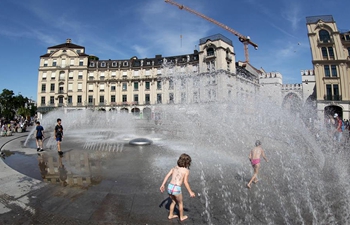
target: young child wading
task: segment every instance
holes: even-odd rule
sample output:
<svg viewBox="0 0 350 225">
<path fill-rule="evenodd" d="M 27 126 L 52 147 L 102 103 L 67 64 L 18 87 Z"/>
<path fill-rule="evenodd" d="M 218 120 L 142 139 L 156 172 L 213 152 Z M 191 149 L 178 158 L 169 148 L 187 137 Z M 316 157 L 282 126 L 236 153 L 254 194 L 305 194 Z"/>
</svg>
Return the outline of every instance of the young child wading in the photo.
<svg viewBox="0 0 350 225">
<path fill-rule="evenodd" d="M 255 146 L 251 151 L 249 155 L 249 159 L 251 162 L 251 164 L 254 169 L 254 174 L 253 176 L 247 185 L 248 188 L 252 188 L 251 187 L 252 182 L 257 183 L 258 181 L 257 176 L 259 171 L 260 165 L 260 159 L 261 155 L 265 160 L 267 162 L 268 162 L 267 157 L 266 159 L 265 153 L 261 146 L 261 143 L 258 139 L 255 144 L 256 148 Z"/>
<path fill-rule="evenodd" d="M 178 218 L 178 215 L 174 215 L 174 209 L 176 204 L 178 204 L 180 221 L 182 221 L 188 218 L 186 215 L 183 215 L 183 200 L 181 188 L 183 182 L 191 197 L 195 197 L 195 193 L 192 191 L 188 182 L 189 174 L 189 168 L 191 164 L 191 157 L 186 154 L 182 154 L 179 158 L 177 162 L 177 166 L 171 169 L 165 177 L 160 189 L 161 192 L 164 192 L 165 188 L 165 184 L 171 175 L 172 177 L 170 182 L 168 185 L 168 193 L 172 201 L 170 208 L 168 219 Z"/>
</svg>

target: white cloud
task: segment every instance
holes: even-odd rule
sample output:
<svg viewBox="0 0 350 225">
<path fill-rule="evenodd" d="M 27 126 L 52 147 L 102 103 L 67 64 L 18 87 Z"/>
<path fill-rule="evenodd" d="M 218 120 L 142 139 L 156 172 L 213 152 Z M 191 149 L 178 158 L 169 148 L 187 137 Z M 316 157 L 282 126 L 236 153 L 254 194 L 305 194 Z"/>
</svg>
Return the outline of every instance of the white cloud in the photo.
<svg viewBox="0 0 350 225">
<path fill-rule="evenodd" d="M 137 56 L 141 58 L 151 57 L 150 56 L 149 54 L 148 56 L 148 53 L 149 49 L 141 46 L 139 45 L 133 45 L 132 48 L 137 52 Z"/>
<path fill-rule="evenodd" d="M 199 43 L 199 39 L 208 35 L 208 32 L 216 25 L 211 25 L 210 22 L 204 20 L 190 13 L 164 3 L 160 5 L 159 1 L 154 1 L 149 2 L 146 8 L 143 6 L 137 10 L 142 24 L 143 29 L 139 31 L 139 34 L 142 38 L 142 42 L 146 44 L 149 47 L 138 47 L 138 51 L 142 50 L 140 53 L 149 57 L 155 54 L 172 55 L 191 53 L 189 50 L 194 48 Z M 147 31 L 147 35 L 145 35 L 144 31 Z M 180 37 L 182 34 L 182 40 Z M 156 50 L 159 52 L 154 52 Z"/>
<path fill-rule="evenodd" d="M 288 1 L 287 6 L 286 4 L 286 9 L 282 11 L 282 17 L 288 21 L 289 21 L 293 30 L 297 30 L 299 23 L 303 17 L 301 17 L 300 12 L 301 11 L 300 8 L 299 4 L 295 1 Z"/>
<path fill-rule="evenodd" d="M 289 32 L 284 29 L 283 29 L 272 23 L 269 24 L 272 26 L 283 33 L 295 39 L 297 39 L 299 38 L 295 36 Z"/>
</svg>

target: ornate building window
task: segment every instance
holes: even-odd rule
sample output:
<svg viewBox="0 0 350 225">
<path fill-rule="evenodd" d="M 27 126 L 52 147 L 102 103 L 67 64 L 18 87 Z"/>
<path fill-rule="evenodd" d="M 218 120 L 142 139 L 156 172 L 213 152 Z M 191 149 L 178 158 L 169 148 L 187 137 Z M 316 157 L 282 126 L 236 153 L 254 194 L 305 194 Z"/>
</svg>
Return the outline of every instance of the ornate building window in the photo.
<svg viewBox="0 0 350 225">
<path fill-rule="evenodd" d="M 325 43 L 331 42 L 330 41 L 330 36 L 328 31 L 326 30 L 320 30 L 319 33 L 319 37 L 320 41 L 324 42 Z"/>
<path fill-rule="evenodd" d="M 82 103 L 82 97 L 83 96 L 79 95 L 77 97 L 77 103 L 80 104 Z"/>
<path fill-rule="evenodd" d="M 50 96 L 50 104 L 53 105 L 54 103 L 54 96 Z"/>
<path fill-rule="evenodd" d="M 145 90 L 150 90 L 150 83 L 151 82 L 147 81 L 145 83 Z"/>
<path fill-rule="evenodd" d="M 336 65 L 331 65 L 331 71 L 332 77 L 337 77 L 337 70 Z"/>
<path fill-rule="evenodd" d="M 125 103 L 127 102 L 127 95 L 122 95 L 122 102 Z"/>
<path fill-rule="evenodd" d="M 101 104 L 105 103 L 104 102 L 104 95 L 100 95 L 99 102 Z"/>
<path fill-rule="evenodd" d="M 332 59 L 334 59 L 334 54 L 333 47 L 328 47 L 329 58 Z"/>
<path fill-rule="evenodd" d="M 123 82 L 125 83 L 122 83 L 122 91 L 127 91 L 127 83 Z"/>
<path fill-rule="evenodd" d="M 215 51 L 214 52 L 214 48 L 211 47 L 207 49 L 207 56 L 213 56 Z"/>
<path fill-rule="evenodd" d="M 55 91 L 55 84 L 50 84 L 50 91 L 53 92 Z"/>
<path fill-rule="evenodd" d="M 111 95 L 111 103 L 115 103 L 116 101 L 116 96 L 115 95 Z"/>
<path fill-rule="evenodd" d="M 323 47 L 321 48 L 323 59 L 328 59 L 328 52 L 326 47 Z"/>
<path fill-rule="evenodd" d="M 138 82 L 134 82 L 134 91 L 138 91 L 139 87 L 139 83 Z"/>
<path fill-rule="evenodd" d="M 46 91 L 46 84 L 42 84 L 41 91 L 43 93 L 47 92 Z"/>
<path fill-rule="evenodd" d="M 90 95 L 88 97 L 88 102 L 89 104 L 93 104 L 93 97 L 94 96 Z"/>
<path fill-rule="evenodd" d="M 325 78 L 326 77 L 330 77 L 330 70 L 329 65 L 324 65 Z"/>
<path fill-rule="evenodd" d="M 45 105 L 45 97 L 43 95 L 41 98 L 41 105 Z"/>
</svg>

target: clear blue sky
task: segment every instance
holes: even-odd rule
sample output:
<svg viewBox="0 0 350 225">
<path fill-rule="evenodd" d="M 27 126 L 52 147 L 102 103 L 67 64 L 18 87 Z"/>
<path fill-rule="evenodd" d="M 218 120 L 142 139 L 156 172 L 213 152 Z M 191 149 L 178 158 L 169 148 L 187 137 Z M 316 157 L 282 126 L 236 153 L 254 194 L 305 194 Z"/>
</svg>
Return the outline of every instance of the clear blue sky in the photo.
<svg viewBox="0 0 350 225">
<path fill-rule="evenodd" d="M 45 54 L 48 47 L 66 42 L 66 38 L 71 38 L 73 43 L 86 47 L 86 53 L 95 55 L 102 59 L 128 59 L 135 55 L 140 58 L 153 57 L 157 54 L 168 56 L 191 53 L 202 37 L 220 33 L 233 40 L 236 54 L 236 60 L 244 61 L 244 53 L 243 46 L 234 35 L 207 21 L 188 12 L 166 3 L 162 0 L 86 0 L 82 1 L 66 0 L 57 1 L 49 0 L 0 0 L 0 92 L 5 88 L 29 98 L 37 99 L 37 80 L 40 55 Z M 300 69 L 312 69 L 310 48 L 307 36 L 305 17 L 317 15 L 333 15 L 339 29 L 350 29 L 350 25 L 348 17 L 350 6 L 350 0 L 243 0 L 239 1 L 227 0 L 178 0 L 176 1 L 206 15 L 234 29 L 243 35 L 250 36 L 252 41 L 259 45 L 259 50 L 249 49 L 251 64 L 257 68 L 264 68 L 267 72 L 278 71 L 283 75 L 283 83 L 301 83 Z"/>
</svg>

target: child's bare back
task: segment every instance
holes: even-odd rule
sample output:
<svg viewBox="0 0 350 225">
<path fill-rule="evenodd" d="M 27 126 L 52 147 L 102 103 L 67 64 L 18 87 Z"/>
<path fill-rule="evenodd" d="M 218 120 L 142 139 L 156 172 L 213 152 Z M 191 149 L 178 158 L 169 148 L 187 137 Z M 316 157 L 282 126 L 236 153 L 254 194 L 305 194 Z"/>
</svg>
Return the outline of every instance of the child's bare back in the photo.
<svg viewBox="0 0 350 225">
<path fill-rule="evenodd" d="M 173 168 L 172 178 L 171 179 L 170 183 L 178 186 L 181 186 L 184 180 L 185 175 L 189 173 L 189 170 L 186 168 L 177 166 Z"/>
<path fill-rule="evenodd" d="M 256 146 L 258 147 L 254 147 L 251 151 L 251 155 L 250 153 L 251 159 L 260 159 L 261 155 L 263 151 L 262 147 L 260 146 Z"/>
</svg>

